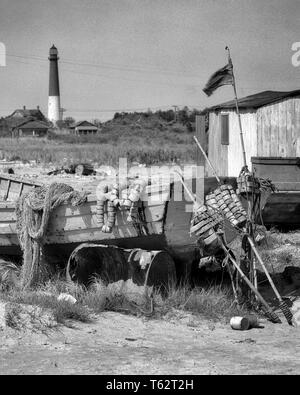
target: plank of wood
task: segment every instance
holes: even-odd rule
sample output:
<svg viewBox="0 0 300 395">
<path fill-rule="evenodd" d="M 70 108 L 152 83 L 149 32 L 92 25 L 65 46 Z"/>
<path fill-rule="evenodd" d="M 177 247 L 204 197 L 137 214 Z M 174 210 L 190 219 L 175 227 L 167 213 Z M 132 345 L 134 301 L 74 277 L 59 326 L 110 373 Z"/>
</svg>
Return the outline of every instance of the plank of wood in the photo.
<svg viewBox="0 0 300 395">
<path fill-rule="evenodd" d="M 1 179 L 0 190 L 0 196 L 1 200 L 5 200 L 4 199 L 6 192 L 8 184 L 8 180 L 4 179 L 2 181 Z"/>
<path fill-rule="evenodd" d="M 24 184 L 22 183 L 21 182 L 18 194 L 19 197 L 22 195 Z"/>
<path fill-rule="evenodd" d="M 163 203 L 165 204 L 154 206 L 145 206 L 144 213 L 146 223 L 149 223 L 161 221 L 163 220 L 166 207 L 166 203 Z"/>
<path fill-rule="evenodd" d="M 261 109 L 258 109 L 257 112 L 256 116 L 257 122 L 257 155 L 259 156 L 263 156 L 262 143 L 262 118 Z"/>
<path fill-rule="evenodd" d="M 192 244 L 189 231 L 190 231 L 190 224 L 192 216 L 192 213 L 186 211 L 186 205 L 189 203 L 185 200 L 177 202 L 171 199 L 168 205 L 168 209 L 166 217 L 165 228 L 165 233 L 168 245 L 173 246 L 182 243 L 187 245 Z"/>
<path fill-rule="evenodd" d="M 99 242 L 107 240 L 117 240 L 122 238 L 131 239 L 129 238 L 148 237 L 146 236 L 140 236 L 134 228 L 127 227 L 114 227 L 112 233 L 103 233 L 100 228 L 94 229 L 76 229 L 60 231 L 50 232 L 52 231 L 47 232 L 45 239 L 45 244 L 59 244 L 73 242 L 71 243 L 94 242 Z M 153 234 L 159 235 L 163 233 L 162 224 L 156 222 Z"/>
<path fill-rule="evenodd" d="M 293 99 L 294 111 L 292 119 L 292 140 L 295 154 L 293 155 L 296 156 L 300 156 L 300 132 L 299 134 L 300 126 L 300 99 L 298 98 Z"/>
<path fill-rule="evenodd" d="M 100 229 L 97 231 L 84 231 L 76 230 L 65 232 L 58 233 L 54 234 L 50 232 L 46 234 L 45 240 L 45 244 L 53 244 L 74 243 L 93 242 L 97 241 L 114 240 L 115 238 L 114 233 L 103 233 Z"/>
<path fill-rule="evenodd" d="M 99 229 L 99 224 L 95 215 L 91 213 L 86 213 L 88 214 L 83 214 L 63 217 L 55 214 L 50 217 L 49 224 L 48 226 L 50 231 L 54 232 L 57 231 L 62 231 L 73 230 L 77 229 L 81 230 L 90 229 Z M 116 218 L 116 227 L 122 227 L 128 231 L 136 233 L 133 223 L 127 222 L 128 212 L 124 212 L 118 211 Z M 148 216 L 146 219 L 147 222 L 152 223 L 156 226 L 155 223 L 163 222 L 162 221 L 164 217 L 163 212 L 164 208 L 159 206 L 157 211 L 151 208 L 151 212 L 146 210 Z M 131 236 L 131 233 L 128 235 Z"/>
<path fill-rule="evenodd" d="M 3 197 L 3 200 L 7 200 L 8 194 L 9 196 L 9 191 L 11 183 L 11 180 L 8 180 L 7 188 L 6 189 L 5 193 Z"/>
<path fill-rule="evenodd" d="M 263 156 L 270 156 L 270 128 L 269 121 L 268 106 L 261 108 L 261 124 L 262 142 Z"/>
<path fill-rule="evenodd" d="M 3 254 L 5 254 L 1 248 L 2 247 L 14 246 L 17 247 L 19 246 L 19 242 L 16 234 L 11 234 L 5 233 L 1 234 L 0 232 L 0 252 Z M 17 250 L 15 255 L 19 255 L 19 250 L 18 252 Z M 12 252 L 14 252 L 13 249 Z"/>
<path fill-rule="evenodd" d="M 197 115 L 196 114 L 195 125 L 195 134 L 199 142 L 204 150 L 206 151 L 207 147 L 207 142 L 205 128 L 205 116 Z M 196 160 L 197 166 L 205 166 L 206 162 L 205 158 L 201 152 L 197 147 L 195 144 L 196 154 Z"/>
<path fill-rule="evenodd" d="M 273 106 L 269 106 L 269 114 L 268 114 L 270 118 L 270 155 L 273 156 L 277 156 L 278 154 L 278 129 L 279 131 L 278 124 L 278 112 L 274 106 L 272 105 Z"/>
<path fill-rule="evenodd" d="M 36 187 L 40 186 L 44 185 L 43 184 L 37 181 L 31 180 L 26 179 L 26 177 L 21 177 L 17 175 L 5 174 L 1 173 L 0 176 L 0 181 L 2 180 L 7 181 L 9 180 L 18 183 L 25 183 L 23 184 L 31 187 L 36 186 Z"/>
<path fill-rule="evenodd" d="M 14 210 L 15 208 L 15 202 L 11 202 L 7 201 L 3 202 L 4 201 L 0 201 L 0 209 L 3 210 L 7 209 L 10 210 Z"/>
<path fill-rule="evenodd" d="M 253 161 L 255 170 L 258 177 L 266 178 L 270 178 L 277 188 L 287 190 L 296 190 L 299 188 L 300 178 L 300 171 L 299 167 L 297 163 L 297 158 L 255 158 Z"/>
<path fill-rule="evenodd" d="M 286 154 L 288 157 L 291 156 L 295 156 L 295 153 L 293 141 L 293 135 L 292 118 L 294 114 L 294 102 L 292 99 L 286 101 Z"/>
<path fill-rule="evenodd" d="M 276 188 L 280 191 L 300 191 L 300 181 L 278 181 L 280 182 L 275 182 Z"/>
<path fill-rule="evenodd" d="M 279 104 L 278 102 L 279 116 L 279 139 L 278 143 L 279 151 L 279 156 L 284 157 L 288 156 L 287 155 L 287 126 L 286 128 L 287 115 L 286 102 L 280 102 Z"/>
<path fill-rule="evenodd" d="M 263 220 L 266 225 L 278 224 L 285 225 L 300 225 L 300 193 L 289 193 L 279 192 L 271 195 L 268 200 L 263 212 Z"/>
<path fill-rule="evenodd" d="M 169 200 L 170 196 L 170 193 L 168 192 L 160 194 L 156 194 L 145 196 L 145 195 L 141 197 L 142 200 L 145 207 L 147 206 L 148 207 L 153 206 L 162 205 Z"/>
<path fill-rule="evenodd" d="M 15 222 L 16 220 L 16 218 L 15 211 L 10 209 L 1 209 L 0 207 L 0 224 L 2 223 L 11 222 Z"/>
<path fill-rule="evenodd" d="M 9 235 L 16 235 L 16 223 L 14 222 L 12 223 L 1 223 L 0 226 L 0 234 L 3 235 L 7 235 L 9 238 Z"/>
</svg>

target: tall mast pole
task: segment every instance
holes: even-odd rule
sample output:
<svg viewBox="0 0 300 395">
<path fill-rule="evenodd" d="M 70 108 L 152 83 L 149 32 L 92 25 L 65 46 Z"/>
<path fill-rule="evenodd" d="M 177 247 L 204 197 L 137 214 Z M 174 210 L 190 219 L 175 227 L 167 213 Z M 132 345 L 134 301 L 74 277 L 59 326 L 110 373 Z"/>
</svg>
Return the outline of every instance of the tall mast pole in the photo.
<svg viewBox="0 0 300 395">
<path fill-rule="evenodd" d="M 232 77 L 234 93 L 235 99 L 236 109 L 238 117 L 239 126 L 240 132 L 240 137 L 242 149 L 243 157 L 244 167 L 247 168 L 246 154 L 245 149 L 243 134 L 242 126 L 239 108 L 238 103 L 237 93 L 235 79 L 233 70 L 233 66 L 230 54 L 230 50 L 228 46 L 226 46 L 225 50 L 227 50 L 228 54 L 228 61 L 231 66 L 232 70 Z"/>
</svg>

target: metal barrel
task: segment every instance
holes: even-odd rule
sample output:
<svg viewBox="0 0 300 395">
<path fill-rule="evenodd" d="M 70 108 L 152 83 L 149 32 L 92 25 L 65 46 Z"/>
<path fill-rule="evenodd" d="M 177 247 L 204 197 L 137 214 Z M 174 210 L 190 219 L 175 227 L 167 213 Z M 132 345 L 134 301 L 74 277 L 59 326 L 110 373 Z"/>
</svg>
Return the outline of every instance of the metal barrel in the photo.
<svg viewBox="0 0 300 395">
<path fill-rule="evenodd" d="M 121 280 L 125 281 L 131 279 L 135 285 L 147 285 L 157 287 L 167 286 L 170 283 L 176 281 L 176 269 L 175 264 L 171 256 L 165 251 L 150 251 L 139 249 L 124 249 L 114 246 L 83 243 L 72 252 L 67 265 L 67 277 L 72 280 L 85 285 L 89 286 L 95 278 L 98 278 L 106 284 L 116 282 Z"/>
</svg>

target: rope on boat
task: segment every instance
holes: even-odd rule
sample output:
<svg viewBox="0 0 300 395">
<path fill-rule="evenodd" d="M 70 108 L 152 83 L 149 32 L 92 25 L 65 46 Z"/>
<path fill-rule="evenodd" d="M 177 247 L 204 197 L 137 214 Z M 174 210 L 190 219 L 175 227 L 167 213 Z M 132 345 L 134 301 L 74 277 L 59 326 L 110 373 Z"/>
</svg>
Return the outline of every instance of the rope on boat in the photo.
<svg viewBox="0 0 300 395">
<path fill-rule="evenodd" d="M 49 186 L 39 187 L 26 193 L 19 198 L 16 204 L 16 222 L 18 238 L 23 252 L 23 264 L 21 272 L 21 285 L 24 290 L 38 284 L 47 268 L 43 251 L 44 240 L 46 233 L 51 213 L 55 208 L 64 203 L 70 203 L 74 206 L 79 205 L 86 201 L 87 194 L 76 191 L 70 186 L 62 183 L 53 183 Z"/>
</svg>

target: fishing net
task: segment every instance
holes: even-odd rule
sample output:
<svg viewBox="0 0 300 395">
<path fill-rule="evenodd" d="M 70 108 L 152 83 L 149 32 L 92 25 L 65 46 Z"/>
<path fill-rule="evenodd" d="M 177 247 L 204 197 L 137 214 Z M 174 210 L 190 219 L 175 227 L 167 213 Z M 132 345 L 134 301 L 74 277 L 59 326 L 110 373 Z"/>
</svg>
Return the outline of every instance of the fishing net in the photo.
<svg viewBox="0 0 300 395">
<path fill-rule="evenodd" d="M 44 251 L 43 250 L 44 240 L 51 212 L 57 207 L 64 203 L 70 203 L 74 206 L 79 205 L 86 201 L 86 193 L 81 193 L 74 190 L 71 186 L 61 183 L 53 183 L 49 186 L 45 186 L 36 188 L 21 196 L 17 202 L 16 206 L 17 232 L 19 240 L 23 253 L 23 264 L 21 272 L 21 285 L 23 289 L 29 288 L 38 284 L 47 268 Z"/>
</svg>

